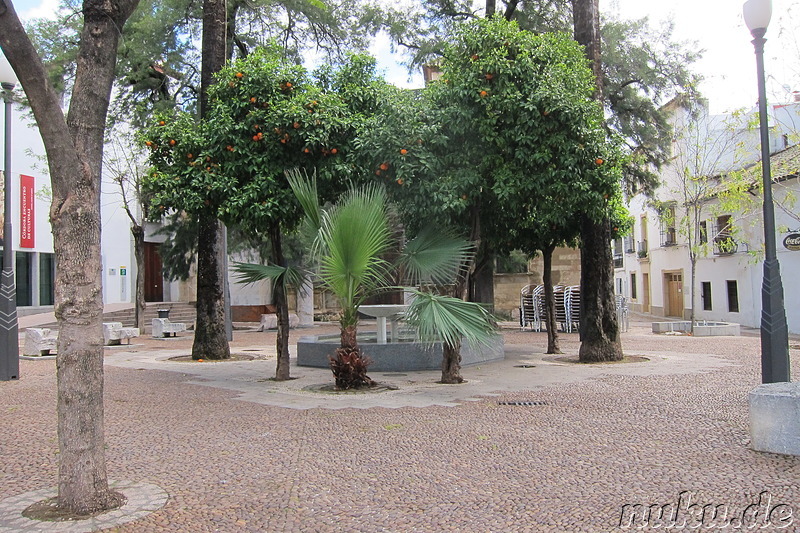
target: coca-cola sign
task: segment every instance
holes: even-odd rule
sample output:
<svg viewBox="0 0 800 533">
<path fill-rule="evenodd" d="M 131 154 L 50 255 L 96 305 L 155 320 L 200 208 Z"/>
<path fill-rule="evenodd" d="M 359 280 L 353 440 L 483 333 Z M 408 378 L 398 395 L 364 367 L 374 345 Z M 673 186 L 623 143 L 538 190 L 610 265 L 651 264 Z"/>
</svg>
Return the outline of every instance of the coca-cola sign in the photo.
<svg viewBox="0 0 800 533">
<path fill-rule="evenodd" d="M 800 233 L 792 233 L 787 235 L 784 239 L 783 243 L 786 249 L 793 251 L 800 251 Z"/>
</svg>

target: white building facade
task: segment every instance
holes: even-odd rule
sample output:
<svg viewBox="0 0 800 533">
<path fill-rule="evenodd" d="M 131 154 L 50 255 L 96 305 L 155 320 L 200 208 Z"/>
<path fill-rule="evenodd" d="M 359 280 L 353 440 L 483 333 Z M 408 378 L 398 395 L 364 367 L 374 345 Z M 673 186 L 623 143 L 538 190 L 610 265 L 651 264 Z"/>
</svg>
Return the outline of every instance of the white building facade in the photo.
<svg viewBox="0 0 800 533">
<path fill-rule="evenodd" d="M 733 183 L 757 183 L 761 175 L 758 129 L 752 127 L 755 112 L 711 117 L 701 109 L 693 115 L 674 102 L 669 104 L 676 133 L 673 144 L 673 158 L 661 173 L 662 183 L 652 199 L 640 194 L 629 199 L 628 206 L 634 221 L 632 235 L 614 242 L 615 292 L 629 298 L 632 310 L 689 320 L 694 302 L 695 320 L 736 322 L 753 328 L 760 325 L 764 235 L 760 188 L 743 187 L 739 194 L 727 195 Z M 800 147 L 797 143 L 800 120 L 800 102 L 772 107 L 770 120 L 771 156 L 774 183 L 777 253 L 783 280 L 787 320 L 790 333 L 800 333 L 800 292 L 794 283 L 800 278 L 800 216 L 792 198 L 800 198 L 798 171 L 800 167 Z M 696 254 L 694 283 L 690 250 Z"/>
</svg>

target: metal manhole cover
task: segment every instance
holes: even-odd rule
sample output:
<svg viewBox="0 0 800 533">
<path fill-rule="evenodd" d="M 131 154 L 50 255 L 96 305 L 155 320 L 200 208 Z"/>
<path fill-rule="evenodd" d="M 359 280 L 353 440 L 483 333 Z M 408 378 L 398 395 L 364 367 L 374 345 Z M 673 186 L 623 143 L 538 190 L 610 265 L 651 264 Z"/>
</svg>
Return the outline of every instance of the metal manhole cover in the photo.
<svg viewBox="0 0 800 533">
<path fill-rule="evenodd" d="M 526 368 L 524 369 L 532 368 L 536 368 L 536 365 L 530 364 L 519 364 L 521 365 L 516 365 L 513 367 L 518 368 Z"/>
<path fill-rule="evenodd" d="M 545 401 L 499 401 L 497 405 L 512 406 L 543 406 L 550 405 Z"/>
</svg>

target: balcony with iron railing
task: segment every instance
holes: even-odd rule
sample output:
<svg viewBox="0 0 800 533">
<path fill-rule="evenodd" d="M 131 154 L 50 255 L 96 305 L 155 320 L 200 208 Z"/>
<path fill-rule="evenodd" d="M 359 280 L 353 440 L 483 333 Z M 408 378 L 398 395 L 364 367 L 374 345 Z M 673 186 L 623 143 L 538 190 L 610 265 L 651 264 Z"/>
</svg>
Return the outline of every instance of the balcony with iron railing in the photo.
<svg viewBox="0 0 800 533">
<path fill-rule="evenodd" d="M 661 246 L 664 247 L 677 246 L 677 230 L 673 227 L 666 227 L 661 230 Z"/>
<path fill-rule="evenodd" d="M 713 244 L 714 255 L 722 256 L 735 254 L 738 250 L 738 243 L 728 235 L 723 235 L 721 234 L 714 238 L 714 246 Z"/>
</svg>

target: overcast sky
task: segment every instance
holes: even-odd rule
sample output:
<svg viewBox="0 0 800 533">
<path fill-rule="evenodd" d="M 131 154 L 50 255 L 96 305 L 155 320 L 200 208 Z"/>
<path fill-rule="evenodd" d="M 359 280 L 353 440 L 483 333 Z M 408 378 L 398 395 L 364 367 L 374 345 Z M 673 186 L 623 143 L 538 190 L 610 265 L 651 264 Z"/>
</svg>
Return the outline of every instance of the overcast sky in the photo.
<svg viewBox="0 0 800 533">
<path fill-rule="evenodd" d="M 705 79 L 700 88 L 710 102 L 712 112 L 721 112 L 741 107 L 753 107 L 757 99 L 755 60 L 750 34 L 743 22 L 741 13 L 743 0 L 600 0 L 601 12 L 615 15 L 619 18 L 639 18 L 647 16 L 655 26 L 669 17 L 675 21 L 675 39 L 697 41 L 699 48 L 705 50 L 704 56 L 695 66 L 696 71 L 702 73 Z M 773 17 L 767 35 L 765 58 L 770 103 L 784 103 L 791 100 L 791 92 L 800 90 L 800 36 L 795 36 L 795 28 L 800 25 L 800 0 L 773 0 Z M 421 86 L 421 76 L 415 75 L 410 79 L 405 69 L 396 65 L 391 56 L 388 39 L 381 38 L 370 51 L 379 58 L 389 80 L 393 83 L 406 86 Z M 55 13 L 58 0 L 15 0 L 14 5 L 23 18 L 48 17 Z"/>
</svg>

